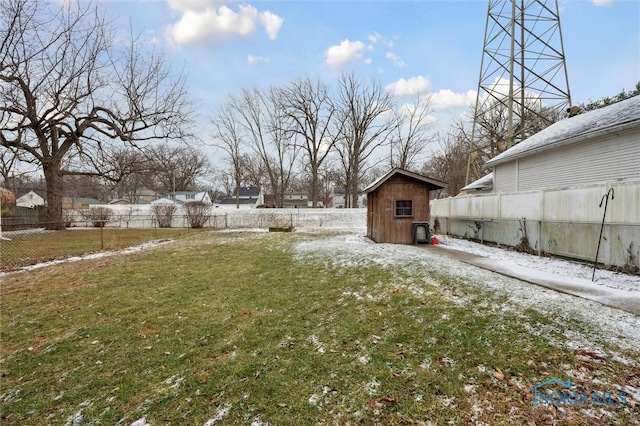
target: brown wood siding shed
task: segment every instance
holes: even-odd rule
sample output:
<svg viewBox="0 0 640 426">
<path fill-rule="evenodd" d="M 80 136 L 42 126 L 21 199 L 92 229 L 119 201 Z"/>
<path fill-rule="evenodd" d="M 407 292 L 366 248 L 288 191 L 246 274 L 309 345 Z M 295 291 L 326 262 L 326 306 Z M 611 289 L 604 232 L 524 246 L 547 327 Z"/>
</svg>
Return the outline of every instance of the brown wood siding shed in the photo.
<svg viewBox="0 0 640 426">
<path fill-rule="evenodd" d="M 426 177 L 399 169 L 393 169 L 392 171 L 366 189 L 368 199 L 367 206 L 367 236 L 379 243 L 413 244 L 413 222 L 429 220 L 429 190 L 443 188 L 445 184 Z M 411 201 L 411 216 L 396 216 L 396 201 Z"/>
</svg>

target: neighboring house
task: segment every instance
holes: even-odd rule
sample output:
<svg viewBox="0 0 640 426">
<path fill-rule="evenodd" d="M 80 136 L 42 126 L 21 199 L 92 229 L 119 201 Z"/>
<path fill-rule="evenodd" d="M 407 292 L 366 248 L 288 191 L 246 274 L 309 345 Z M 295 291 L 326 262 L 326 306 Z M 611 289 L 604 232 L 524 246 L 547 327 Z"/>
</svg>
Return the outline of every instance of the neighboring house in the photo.
<svg viewBox="0 0 640 426">
<path fill-rule="evenodd" d="M 629 99 L 559 121 L 486 162 L 493 172 L 464 188 L 464 192 L 453 198 L 433 200 L 431 212 L 441 230 L 449 234 L 515 247 L 525 251 L 555 254 L 618 267 L 631 271 L 640 271 L 640 166 L 640 95 Z"/>
<path fill-rule="evenodd" d="M 136 190 L 133 194 L 126 194 L 124 198 L 128 199 L 134 204 L 147 204 L 158 199 L 162 198 L 161 194 L 155 191 L 144 188 L 141 188 Z"/>
<path fill-rule="evenodd" d="M 119 198 L 121 199 L 116 199 L 109 201 L 108 205 L 126 205 L 131 204 L 129 200 L 127 199 Z"/>
<path fill-rule="evenodd" d="M 167 194 L 165 198 L 179 202 L 183 203 L 197 201 L 201 201 L 206 204 L 212 204 L 212 201 L 207 191 L 175 191 Z"/>
<path fill-rule="evenodd" d="M 335 187 L 333 191 L 332 202 L 332 208 L 345 208 L 346 202 L 345 189 L 340 187 Z M 367 194 L 363 191 L 359 190 L 357 197 L 357 206 L 353 206 L 356 208 L 363 208 L 367 206 Z"/>
<path fill-rule="evenodd" d="M 447 184 L 422 175 L 399 168 L 394 168 L 362 191 L 367 195 L 367 236 L 376 242 L 383 243 L 410 244 L 414 243 L 414 233 L 418 225 L 422 226 L 423 238 L 428 234 L 424 228 L 428 228 L 429 212 L 429 191 L 445 188 Z"/>
<path fill-rule="evenodd" d="M 24 207 L 33 208 L 39 206 L 46 206 L 47 204 L 45 197 L 34 190 L 30 190 L 20 195 L 16 198 L 16 206 L 20 207 Z"/>
<path fill-rule="evenodd" d="M 173 204 L 177 204 L 175 205 L 183 204 L 183 202 L 178 200 L 175 200 L 163 197 L 153 201 L 150 203 L 153 207 L 154 205 Z"/>
<path fill-rule="evenodd" d="M 640 96 L 636 96 L 600 109 L 587 112 L 557 122 L 490 160 L 485 164 L 493 169 L 493 192 L 503 192 L 524 191 L 552 187 L 598 183 L 603 181 L 640 178 L 640 141 L 638 137 L 640 130 Z"/>
<path fill-rule="evenodd" d="M 283 208 L 305 208 L 309 207 L 309 198 L 307 192 L 289 192 L 284 194 L 283 199 Z"/>
<path fill-rule="evenodd" d="M 256 208 L 256 207 L 264 204 L 264 194 L 260 187 L 245 186 L 247 187 L 240 187 L 238 192 L 237 189 L 228 195 L 219 197 L 214 204 L 214 208 L 232 209 L 234 208 L 243 209 Z"/>
<path fill-rule="evenodd" d="M 88 209 L 93 205 L 98 205 L 103 204 L 102 201 L 93 198 L 87 197 L 63 197 L 62 204 L 62 209 L 67 210 L 84 210 Z"/>
</svg>

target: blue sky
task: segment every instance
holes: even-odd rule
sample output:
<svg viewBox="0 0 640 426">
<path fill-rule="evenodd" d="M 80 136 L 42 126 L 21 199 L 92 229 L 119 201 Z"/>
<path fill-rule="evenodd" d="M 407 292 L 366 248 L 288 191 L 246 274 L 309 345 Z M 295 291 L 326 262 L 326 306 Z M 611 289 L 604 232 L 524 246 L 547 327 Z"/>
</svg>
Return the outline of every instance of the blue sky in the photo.
<svg viewBox="0 0 640 426">
<path fill-rule="evenodd" d="M 475 102 L 488 0 L 340 1 L 291 0 L 287 1 L 158 0 L 102 0 L 105 11 L 126 38 L 130 26 L 163 49 L 177 68 L 185 66 L 192 95 L 200 100 L 202 116 L 207 118 L 228 95 L 245 88 L 285 84 L 299 77 L 319 78 L 331 84 L 342 71 L 352 71 L 365 79 L 376 78 L 385 87 L 404 80 L 405 85 L 418 85 L 436 100 L 438 125 L 444 127 L 471 102 Z M 633 88 L 640 79 L 640 3 L 636 0 L 560 0 L 559 6 L 570 87 L 573 103 L 582 103 Z"/>
</svg>

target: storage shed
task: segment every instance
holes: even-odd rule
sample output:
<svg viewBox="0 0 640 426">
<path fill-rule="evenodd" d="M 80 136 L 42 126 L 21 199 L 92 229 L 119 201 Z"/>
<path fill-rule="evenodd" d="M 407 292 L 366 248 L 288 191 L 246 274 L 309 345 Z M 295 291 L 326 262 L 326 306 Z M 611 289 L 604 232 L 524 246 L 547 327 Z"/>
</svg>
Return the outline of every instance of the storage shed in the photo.
<svg viewBox="0 0 640 426">
<path fill-rule="evenodd" d="M 380 243 L 414 244 L 414 229 L 418 226 L 428 227 L 429 213 L 429 191 L 444 188 L 446 184 L 437 180 L 399 168 L 394 168 L 363 190 L 367 195 L 367 236 L 373 240 Z"/>
</svg>

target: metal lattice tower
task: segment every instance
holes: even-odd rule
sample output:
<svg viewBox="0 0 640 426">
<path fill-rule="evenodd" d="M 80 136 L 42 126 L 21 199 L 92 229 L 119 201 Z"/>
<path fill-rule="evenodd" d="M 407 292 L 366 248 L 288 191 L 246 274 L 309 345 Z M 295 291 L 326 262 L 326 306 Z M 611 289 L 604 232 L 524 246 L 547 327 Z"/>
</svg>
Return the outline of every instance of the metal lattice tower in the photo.
<svg viewBox="0 0 640 426">
<path fill-rule="evenodd" d="M 557 0 L 489 0 L 483 49 L 471 140 L 471 152 L 483 143 L 486 144 L 487 132 L 483 135 L 482 122 L 485 117 L 507 115 L 505 128 L 488 136 L 497 139 L 488 143 L 500 143 L 508 148 L 556 121 L 571 105 L 568 79 Z M 478 142 L 479 137 L 485 137 L 485 142 Z M 469 170 L 467 170 L 467 184 L 469 179 Z"/>
</svg>

